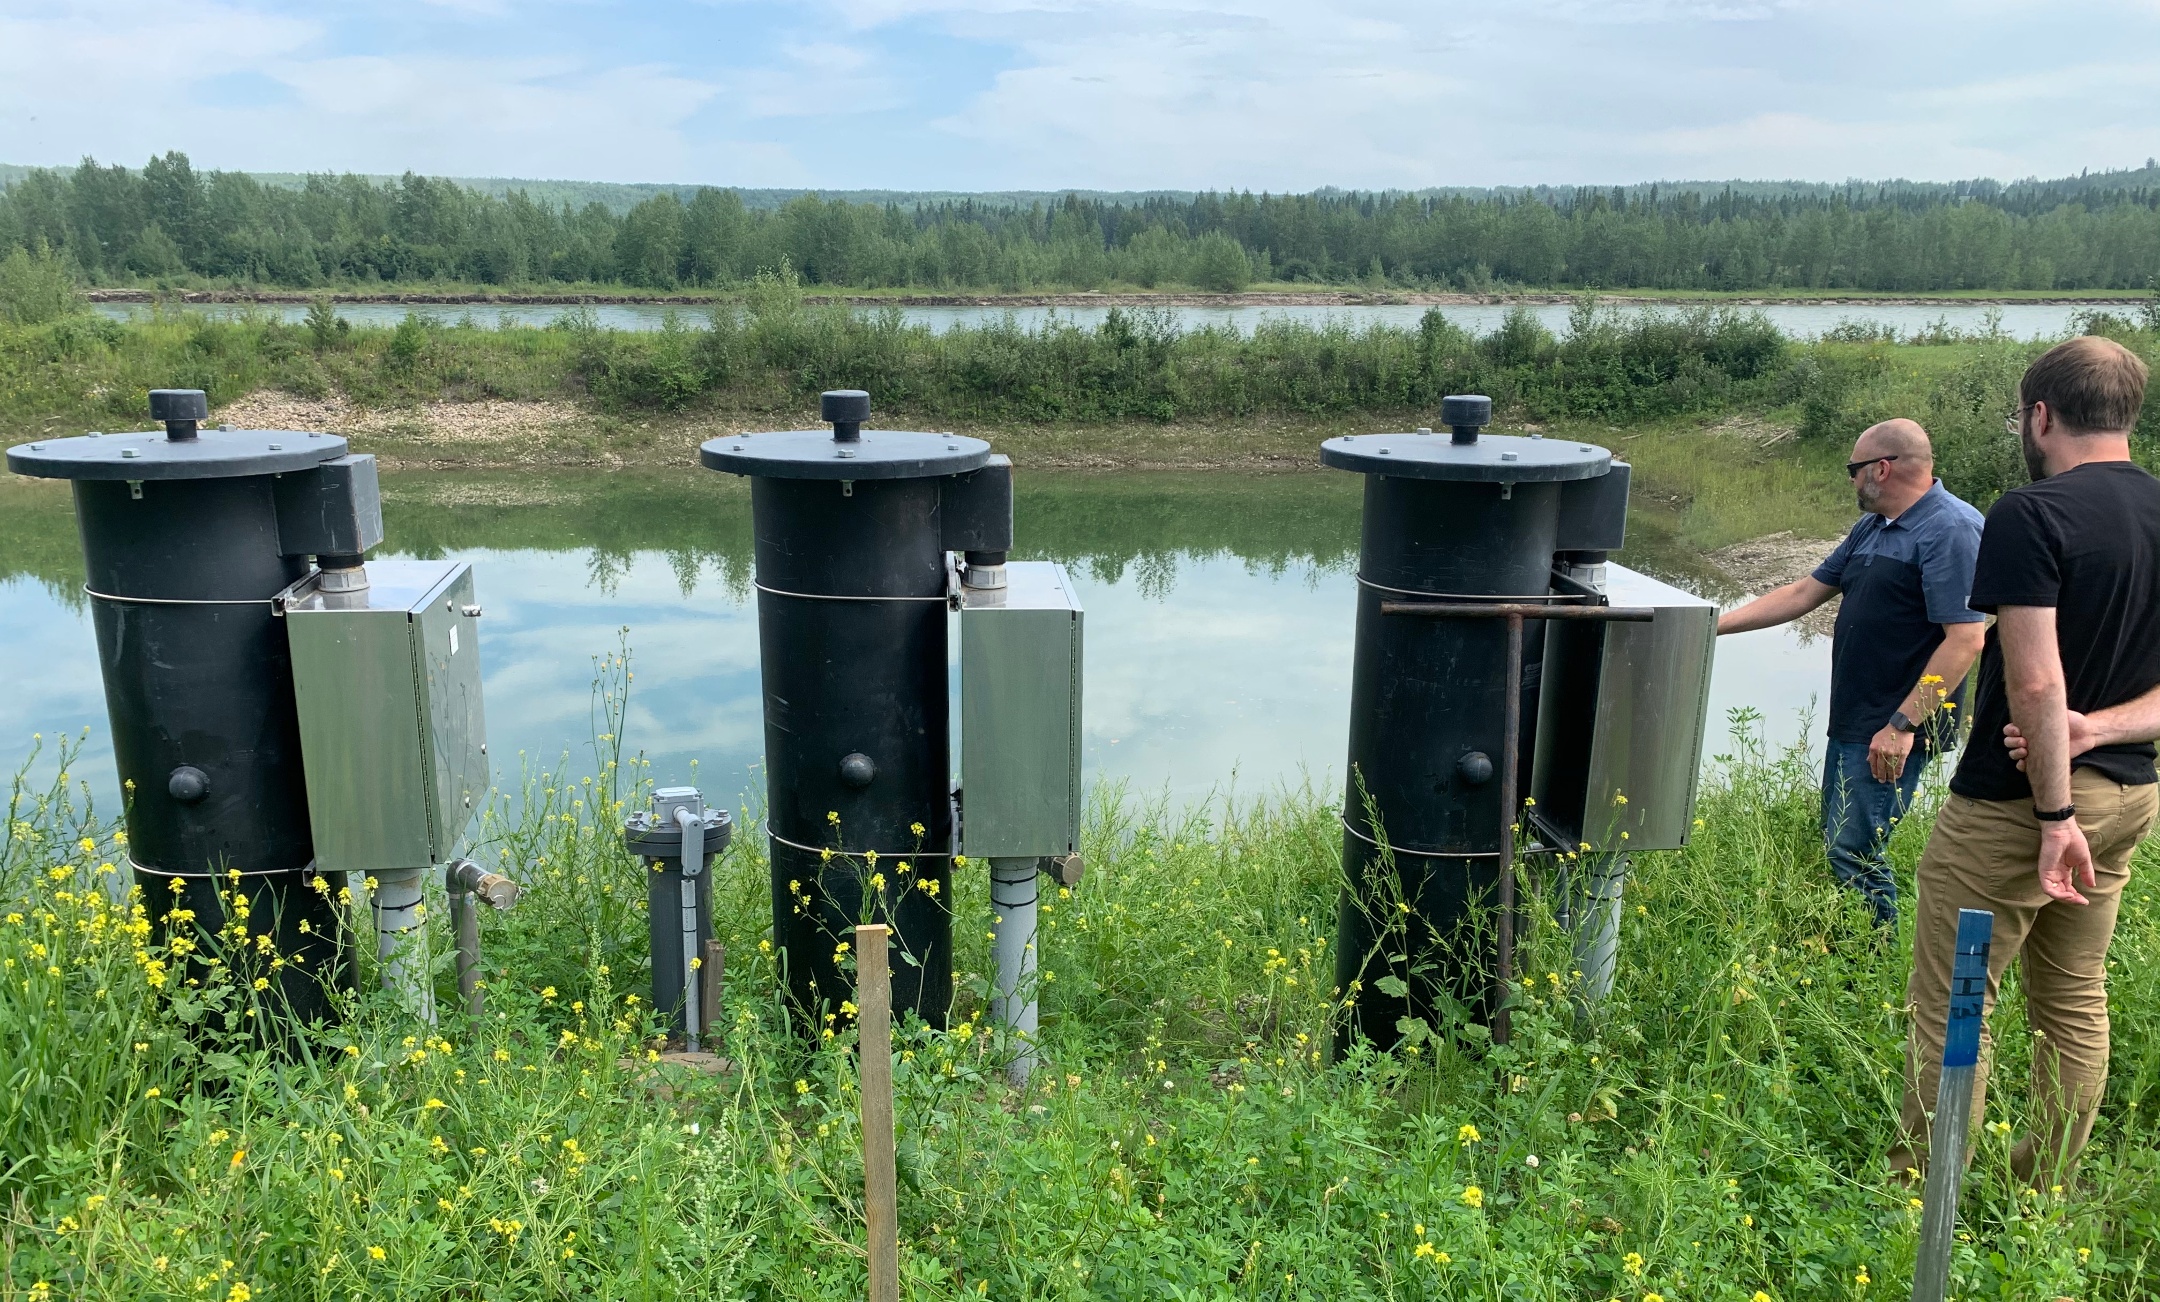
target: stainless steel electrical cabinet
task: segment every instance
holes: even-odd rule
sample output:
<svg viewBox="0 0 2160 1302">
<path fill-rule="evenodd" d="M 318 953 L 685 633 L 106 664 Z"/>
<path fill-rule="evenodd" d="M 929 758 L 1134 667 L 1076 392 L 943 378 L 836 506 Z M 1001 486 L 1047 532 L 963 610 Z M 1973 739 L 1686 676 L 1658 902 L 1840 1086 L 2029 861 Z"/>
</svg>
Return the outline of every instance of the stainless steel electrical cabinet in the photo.
<svg viewBox="0 0 2160 1302">
<path fill-rule="evenodd" d="M 317 867 L 326 871 L 361 871 L 425 867 L 447 861 L 488 789 L 489 775 L 482 704 L 473 574 L 469 564 L 443 561 L 377 560 L 366 564 L 370 587 L 356 592 L 304 591 L 285 605 Z"/>
<path fill-rule="evenodd" d="M 1077 852 L 1081 814 L 1081 680 L 1084 612 L 1063 566 L 1048 562 L 1007 563 L 1004 588 L 964 588 L 960 619 L 962 850 L 976 858 L 1069 855 Z"/>
<path fill-rule="evenodd" d="M 1717 605 L 1617 564 L 1607 566 L 1606 597 L 1614 607 L 1650 608 L 1656 613 L 1649 623 L 1548 623 L 1532 787 L 1532 818 L 1540 834 L 1571 851 L 1584 842 L 1600 852 L 1673 849 L 1686 845 L 1691 829 L 1707 716 Z"/>
</svg>

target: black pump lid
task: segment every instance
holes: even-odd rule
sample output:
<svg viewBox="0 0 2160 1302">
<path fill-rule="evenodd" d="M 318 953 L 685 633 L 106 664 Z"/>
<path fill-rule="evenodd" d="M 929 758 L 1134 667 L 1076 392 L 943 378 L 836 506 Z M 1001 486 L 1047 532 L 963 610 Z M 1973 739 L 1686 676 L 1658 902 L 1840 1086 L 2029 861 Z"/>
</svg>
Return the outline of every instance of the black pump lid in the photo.
<svg viewBox="0 0 2160 1302">
<path fill-rule="evenodd" d="M 348 453 L 344 437 L 314 432 L 204 429 L 193 437 L 173 438 L 163 431 L 87 435 L 37 441 L 8 448 L 8 469 L 25 476 L 72 480 L 116 480 L 139 481 L 244 477 L 295 472 Z"/>
<path fill-rule="evenodd" d="M 1447 433 L 1419 432 L 1344 436 L 1324 441 L 1320 457 L 1323 465 L 1368 474 L 1432 480 L 1505 483 L 1552 482 L 1591 479 L 1606 473 L 1613 459 L 1610 450 L 1566 439 L 1548 439 L 1501 435 L 1479 437 L 1473 442 L 1454 441 Z"/>
<path fill-rule="evenodd" d="M 951 434 L 861 429 L 870 416 L 870 396 L 862 390 L 835 390 L 821 395 L 821 415 L 835 425 L 831 431 L 799 430 L 736 435 L 710 439 L 701 445 L 700 460 L 705 467 L 735 474 L 781 478 L 836 480 L 869 480 L 950 476 L 980 469 L 990 457 L 990 445 L 983 440 Z"/>
</svg>

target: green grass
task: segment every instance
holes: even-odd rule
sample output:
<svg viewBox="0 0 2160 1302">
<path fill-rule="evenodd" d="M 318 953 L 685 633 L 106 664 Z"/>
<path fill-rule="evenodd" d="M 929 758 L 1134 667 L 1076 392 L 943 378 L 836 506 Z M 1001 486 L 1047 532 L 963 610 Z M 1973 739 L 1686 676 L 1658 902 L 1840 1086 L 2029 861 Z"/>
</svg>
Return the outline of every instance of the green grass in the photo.
<svg viewBox="0 0 2160 1302">
<path fill-rule="evenodd" d="M 987 893 L 978 872 L 957 875 L 959 1021 L 949 1034 L 904 1029 L 897 1044 L 906 1297 L 1076 1298 L 1853 1299 L 1900 1296 L 1910 1269 L 1918 1213 L 1876 1174 L 1898 1095 L 1903 957 L 1867 946 L 1861 909 L 1826 883 L 1809 766 L 1741 743 L 1713 769 L 1688 851 L 1642 856 L 1629 889 L 1619 988 L 1597 1018 L 1579 1025 L 1568 1011 L 1568 952 L 1535 887 L 1514 1046 L 1482 1050 L 1474 1037 L 1332 1067 L 1318 1057 L 1338 1008 L 1328 988 L 1340 835 L 1330 793 L 1284 792 L 1251 804 L 1176 812 L 1097 792 L 1087 836 L 1090 878 L 1044 909 L 1044 1067 L 1024 1093 L 1003 1083 L 1008 1045 L 981 1020 Z M 767 874 L 756 835 L 740 835 L 717 869 L 716 928 L 728 947 L 726 1076 L 666 1080 L 645 1062 L 643 871 L 616 848 L 621 813 L 643 800 L 642 770 L 610 730 L 585 762 L 504 777 L 475 849 L 529 885 L 516 911 L 486 920 L 489 1013 L 426 1031 L 370 996 L 296 1061 L 250 1049 L 247 986 L 222 975 L 185 989 L 106 869 L 122 849 L 60 784 L 18 796 L 0 873 L 10 912 L 0 928 L 0 1070 L 12 1103 L 0 1120 L 8 1296 L 183 1299 L 641 1297 L 861 1298 L 864 1288 L 855 1074 L 847 1036 L 810 1046 L 784 1032 L 768 951 Z M 1967 1189 L 1955 1291 L 1959 1297 L 2124 1299 L 2160 1297 L 2160 1169 L 2151 1114 L 2160 1082 L 2160 932 L 2148 889 L 2133 887 L 2112 960 L 2116 1063 L 2082 1188 L 2067 1194 L 2016 1189 L 2000 1138 L 1984 1138 Z M 2001 1054 L 1990 1120 L 2022 1121 L 2025 1040 L 2014 978 L 1995 1023 Z M 629 665 L 606 661 L 595 694 L 603 729 L 621 717 Z M 1914 817 L 1893 844 L 1907 886 L 1927 820 Z"/>
</svg>

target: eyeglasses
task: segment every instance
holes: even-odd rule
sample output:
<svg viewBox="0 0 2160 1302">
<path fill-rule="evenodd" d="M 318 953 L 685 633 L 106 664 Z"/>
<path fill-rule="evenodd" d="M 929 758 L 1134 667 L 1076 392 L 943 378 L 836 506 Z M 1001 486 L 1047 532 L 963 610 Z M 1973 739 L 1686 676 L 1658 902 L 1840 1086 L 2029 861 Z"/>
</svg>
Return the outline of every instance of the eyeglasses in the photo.
<svg viewBox="0 0 2160 1302">
<path fill-rule="evenodd" d="M 1899 455 L 1891 455 L 1870 458 L 1848 463 L 1846 467 L 1849 479 L 1856 476 L 1862 470 L 1880 462 L 1892 462 L 1900 459 Z"/>
<path fill-rule="evenodd" d="M 2004 427 L 2007 433 L 2017 436 L 2023 436 L 2022 419 L 2028 407 L 2020 406 L 2004 418 Z"/>
</svg>

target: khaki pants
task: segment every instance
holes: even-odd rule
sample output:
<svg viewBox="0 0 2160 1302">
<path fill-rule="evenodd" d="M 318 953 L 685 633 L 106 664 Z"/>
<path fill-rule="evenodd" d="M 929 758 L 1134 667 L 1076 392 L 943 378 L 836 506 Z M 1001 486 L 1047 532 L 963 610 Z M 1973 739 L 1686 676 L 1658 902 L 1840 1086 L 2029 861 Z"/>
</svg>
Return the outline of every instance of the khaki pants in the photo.
<svg viewBox="0 0 2160 1302">
<path fill-rule="evenodd" d="M 2080 888 L 2087 906 L 2055 901 L 2040 888 L 2036 869 L 2040 832 L 2030 801 L 1983 802 L 1952 795 L 1941 809 L 1916 874 L 1917 898 L 1913 970 L 1907 993 L 1909 1024 L 1899 1142 L 1887 1158 L 1894 1175 L 1924 1169 L 1930 1115 L 1937 1099 L 1959 909 L 1990 909 L 1995 914 L 1985 1005 L 1992 1012 L 2005 968 L 2022 953 L 2027 1020 L 2035 1036 L 2032 1057 L 2033 1130 L 2012 1151 L 2013 1170 L 2024 1181 L 2059 1183 L 2088 1139 L 2107 1076 L 2110 1031 L 2104 964 L 2133 853 L 2160 811 L 2160 786 L 2123 786 L 2083 767 L 2073 771 L 2073 799 L 2093 857 L 2097 886 Z M 1984 1027 L 1971 1107 L 1973 1135 L 1980 1136 L 1993 1046 Z"/>
</svg>

